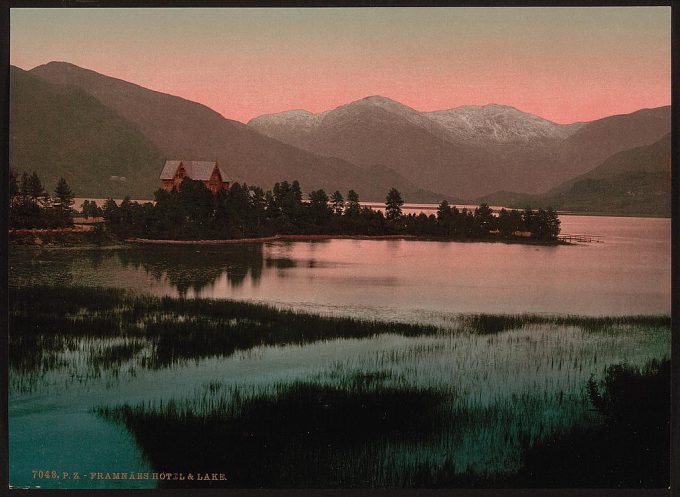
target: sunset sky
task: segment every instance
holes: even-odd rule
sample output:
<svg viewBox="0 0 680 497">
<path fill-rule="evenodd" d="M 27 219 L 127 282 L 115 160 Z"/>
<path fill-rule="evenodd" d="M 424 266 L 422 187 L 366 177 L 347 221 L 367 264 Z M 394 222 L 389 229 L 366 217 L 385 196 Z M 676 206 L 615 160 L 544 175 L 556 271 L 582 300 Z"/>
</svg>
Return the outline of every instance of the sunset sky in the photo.
<svg viewBox="0 0 680 497">
<path fill-rule="evenodd" d="M 318 113 L 369 95 L 386 96 L 423 111 L 446 109 L 462 105 L 507 104 L 563 124 L 670 104 L 670 7 L 590 8 L 422 8 L 284 9 L 15 9 L 11 10 L 10 62 L 26 70 L 53 60 L 65 61 L 160 91 L 203 103 L 229 118 L 245 122 L 258 115 L 300 108 Z"/>
</svg>

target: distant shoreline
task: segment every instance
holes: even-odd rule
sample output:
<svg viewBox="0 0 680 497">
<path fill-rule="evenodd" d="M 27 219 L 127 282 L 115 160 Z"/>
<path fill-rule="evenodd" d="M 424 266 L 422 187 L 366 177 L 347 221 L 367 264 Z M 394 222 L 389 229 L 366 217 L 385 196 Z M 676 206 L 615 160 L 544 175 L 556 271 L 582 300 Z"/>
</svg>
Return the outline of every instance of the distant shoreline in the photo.
<svg viewBox="0 0 680 497">
<path fill-rule="evenodd" d="M 110 237 L 94 241 L 95 232 L 71 228 L 55 228 L 53 229 L 32 229 L 8 230 L 10 245 L 33 245 L 51 248 L 87 246 L 91 248 L 123 248 L 127 245 L 228 245 L 262 243 L 281 241 L 299 242 L 310 241 L 321 241 L 337 239 L 354 240 L 390 240 L 425 241 L 455 243 L 493 243 L 516 244 L 543 246 L 576 245 L 562 240 L 545 241 L 522 237 L 506 238 L 489 237 L 483 238 L 461 238 L 398 234 L 379 235 L 325 234 L 281 234 L 268 236 L 227 239 L 203 239 L 191 240 L 130 237 L 124 240 L 115 240 Z"/>
<path fill-rule="evenodd" d="M 230 239 L 211 239 L 189 240 L 153 239 L 132 237 L 125 240 L 126 243 L 150 244 L 169 244 L 173 245 L 184 244 L 197 244 L 201 245 L 214 244 L 234 244 L 257 243 L 272 241 L 305 241 L 335 239 L 374 239 L 378 240 L 401 239 L 414 239 L 418 237 L 411 235 L 342 235 L 309 234 L 305 235 L 275 235 L 263 237 L 257 237 Z"/>
<path fill-rule="evenodd" d="M 238 239 L 190 240 L 177 240 L 134 238 L 125 239 L 125 243 L 136 244 L 165 245 L 220 245 L 239 244 L 260 243 L 274 241 L 310 241 L 339 239 L 362 240 L 396 240 L 453 242 L 457 243 L 478 242 L 519 244 L 552 246 L 561 245 L 573 245 L 572 243 L 557 241 L 544 241 L 529 239 L 461 238 L 427 237 L 412 235 L 327 235 L 323 234 L 311 235 L 295 235 L 276 235 L 265 237 L 242 238 Z"/>
<path fill-rule="evenodd" d="M 589 211 L 559 210 L 558 208 L 557 213 L 561 216 L 581 216 L 600 217 L 651 218 L 670 219 L 670 215 L 654 213 L 624 213 Z M 438 204 L 434 203 L 430 204 L 426 203 L 406 203 L 402 206 L 402 210 L 415 211 L 419 210 L 423 212 L 433 213 L 437 210 Z M 97 198 L 79 197 L 75 199 L 75 205 L 80 206 L 84 200 L 94 201 L 99 207 L 103 206 L 107 199 L 103 198 Z M 376 201 L 361 201 L 360 205 L 377 209 L 384 209 L 384 203 Z M 451 206 L 455 206 L 460 209 L 465 208 L 474 210 L 476 204 L 471 201 L 464 203 L 452 203 Z M 513 207 L 509 206 L 489 205 L 497 213 L 500 209 L 513 210 L 522 210 L 524 207 Z M 131 199 L 132 202 L 145 203 L 155 203 L 155 200 L 145 199 Z M 119 204 L 123 199 L 114 199 Z"/>
<path fill-rule="evenodd" d="M 485 238 L 457 238 L 427 237 L 412 235 L 278 235 L 271 236 L 235 239 L 212 239 L 190 240 L 131 238 L 120 241 L 106 240 L 97 243 L 90 240 L 92 232 L 61 232 L 57 230 L 48 231 L 43 230 L 39 232 L 15 234 L 9 238 L 9 246 L 34 246 L 46 249 L 75 249 L 79 248 L 98 249 L 123 249 L 127 246 L 134 245 L 162 245 L 167 246 L 198 245 L 205 246 L 254 244 L 281 241 L 300 242 L 326 241 L 335 239 L 354 240 L 383 241 L 390 240 L 444 242 L 449 243 L 497 243 L 542 246 L 557 246 L 562 245 L 571 246 L 579 244 L 562 241 L 543 241 L 526 238 L 505 239 Z"/>
</svg>

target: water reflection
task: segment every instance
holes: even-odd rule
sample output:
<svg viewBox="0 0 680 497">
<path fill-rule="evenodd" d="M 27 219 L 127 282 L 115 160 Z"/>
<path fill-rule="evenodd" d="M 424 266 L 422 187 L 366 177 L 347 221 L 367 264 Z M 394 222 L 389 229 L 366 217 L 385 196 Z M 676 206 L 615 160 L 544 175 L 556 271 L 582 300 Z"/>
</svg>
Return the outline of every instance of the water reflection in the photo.
<svg viewBox="0 0 680 497">
<path fill-rule="evenodd" d="M 494 243 L 458 243 L 423 241 L 337 240 L 208 246 L 128 246 L 116 249 L 81 250 L 10 248 L 10 284 L 19 286 L 41 284 L 104 286 L 121 287 L 158 295 L 217 298 L 261 302 L 309 312 L 377 319 L 441 324 L 449 313 L 549 313 L 591 315 L 612 315 L 668 313 L 670 309 L 670 222 L 666 219 L 581 218 L 564 216 L 565 230 L 602 235 L 605 243 L 552 247 Z"/>
<path fill-rule="evenodd" d="M 295 260 L 286 257 L 282 258 L 272 258 L 268 257 L 266 260 L 267 267 L 274 267 L 278 269 L 285 269 L 297 267 L 297 263 Z M 313 260 L 309 262 L 313 265 Z M 315 266 L 311 265 L 310 268 Z"/>
<path fill-rule="evenodd" d="M 166 247 L 154 248 L 152 255 L 146 250 L 120 250 L 116 254 L 123 268 L 142 269 L 158 282 L 166 280 L 182 297 L 186 297 L 190 288 L 197 295 L 205 288 L 213 285 L 224 274 L 231 287 L 240 287 L 248 277 L 256 285 L 261 278 L 264 261 L 262 245 L 250 244 L 233 248 L 229 247 L 218 250 L 192 249 L 178 250 L 174 247 Z"/>
</svg>

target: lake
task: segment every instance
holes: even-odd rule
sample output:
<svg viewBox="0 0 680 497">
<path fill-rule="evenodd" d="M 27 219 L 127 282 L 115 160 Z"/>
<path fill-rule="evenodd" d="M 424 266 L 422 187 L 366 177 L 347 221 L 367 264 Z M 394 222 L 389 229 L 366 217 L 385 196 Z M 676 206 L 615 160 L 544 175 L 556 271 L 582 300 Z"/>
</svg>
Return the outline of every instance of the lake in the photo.
<svg viewBox="0 0 680 497">
<path fill-rule="evenodd" d="M 232 318 L 210 324 L 203 314 L 171 309 L 144 312 L 127 321 L 121 317 L 120 334 L 111 335 L 85 324 L 81 335 L 70 337 L 67 325 L 107 316 L 125 316 L 130 304 L 100 295 L 93 288 L 91 310 L 86 295 L 83 309 L 71 317 L 58 315 L 51 326 L 60 332 L 23 330 L 38 335 L 36 342 L 12 342 L 10 362 L 10 479 L 13 485 L 76 488 L 154 487 L 158 481 L 33 480 L 31 470 L 39 468 L 82 472 L 171 470 L 172 461 L 201 448 L 211 455 L 217 440 L 268 462 L 259 473 L 228 458 L 221 463 L 234 485 L 343 486 L 419 486 L 424 478 L 492 478 L 509 476 L 523 467 L 523 452 L 578 427 L 602 426 L 602 418 L 593 414 L 585 388 L 589 379 L 604 380 L 608 366 L 623 364 L 639 368 L 670 357 L 670 325 L 661 320 L 589 319 L 583 316 L 670 315 L 670 219 L 561 216 L 563 232 L 600 235 L 602 242 L 563 246 L 396 240 L 336 240 L 213 246 L 148 246 L 95 249 L 10 247 L 10 287 L 21 288 L 49 285 L 122 288 L 156 296 L 181 296 L 263 303 L 313 314 L 439 326 L 439 331 L 372 330 L 364 335 L 333 334 L 318 337 L 312 332 L 324 323 L 310 320 L 310 332 L 294 340 L 278 339 L 255 307 L 245 325 L 263 339 L 234 345 L 222 330 L 241 325 Z M 248 424 L 248 419 L 278 419 L 288 433 L 298 429 L 280 412 L 305 408 L 307 398 L 324 399 L 317 417 L 371 422 L 373 403 L 393 416 L 392 424 L 381 421 L 373 431 L 388 430 L 376 438 L 360 429 L 357 441 L 346 433 L 332 434 L 336 422 L 316 427 L 329 440 L 299 438 Z M 214 350 L 195 350 L 163 341 L 163 323 L 177 323 L 180 338 L 198 327 L 206 328 L 205 340 L 217 340 Z M 184 448 L 149 446 L 150 426 L 172 431 L 180 420 L 193 442 Z M 282 443 L 275 456 L 232 433 L 220 431 L 226 423 Z M 420 405 L 428 416 L 420 427 L 400 418 L 394 406 Z M 207 436 L 191 423 L 192 419 L 225 419 Z M 527 319 L 486 321 L 477 314 L 536 314 Z M 31 320 L 30 299 L 25 310 L 15 312 L 17 327 Z M 168 403 L 180 406 L 184 416 L 178 421 L 165 410 Z M 300 467 L 318 464 L 304 481 Z M 52 296 L 57 306 L 71 298 Z M 326 475 L 327 467 L 341 468 Z"/>
<path fill-rule="evenodd" d="M 607 217 L 561 216 L 564 233 L 583 233 L 601 236 L 602 243 L 587 243 L 570 246 L 544 246 L 480 242 L 463 243 L 399 240 L 335 240 L 218 246 L 143 246 L 114 250 L 73 251 L 23 248 L 10 254 L 10 278 L 19 283 L 51 282 L 125 287 L 160 295 L 177 295 L 246 300 L 316 312 L 382 319 L 395 319 L 422 322 L 443 322 L 450 314 L 477 312 L 490 313 L 550 313 L 592 315 L 669 313 L 671 298 L 670 219 Z"/>
</svg>

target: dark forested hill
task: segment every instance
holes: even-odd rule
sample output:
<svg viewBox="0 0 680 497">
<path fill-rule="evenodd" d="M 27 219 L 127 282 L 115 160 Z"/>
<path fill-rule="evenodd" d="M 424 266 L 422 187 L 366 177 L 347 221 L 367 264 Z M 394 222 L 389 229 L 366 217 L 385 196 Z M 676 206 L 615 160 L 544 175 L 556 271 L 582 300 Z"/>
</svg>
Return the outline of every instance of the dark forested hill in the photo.
<svg viewBox="0 0 680 497">
<path fill-rule="evenodd" d="M 10 165 L 19 171 L 36 171 L 49 191 L 53 190 L 59 177 L 64 177 L 78 195 L 118 197 L 127 194 L 146 199 L 157 186 L 157 172 L 163 161 L 163 154 L 137 127 L 82 90 L 75 87 L 56 86 L 16 67 L 10 67 Z"/>
<path fill-rule="evenodd" d="M 500 192 L 477 199 L 480 201 L 511 206 L 553 206 L 561 210 L 609 214 L 670 216 L 671 204 L 671 144 L 670 133 L 666 135 L 654 144 L 635 148 L 614 154 L 591 171 L 565 182 L 544 195 L 531 195 L 507 192 Z"/>
<path fill-rule="evenodd" d="M 383 175 L 375 175 L 342 159 L 321 157 L 265 136 L 239 122 L 227 119 L 203 105 L 174 96 L 150 90 L 134 84 L 63 62 L 54 62 L 34 68 L 30 73 L 55 85 L 68 85 L 77 87 L 136 126 L 161 152 L 165 158 L 199 160 L 218 160 L 233 181 L 244 181 L 269 189 L 276 181 L 298 179 L 306 191 L 322 187 L 328 191 L 354 189 L 365 200 L 381 200 L 392 185 L 402 189 L 405 198 L 410 201 L 421 201 L 429 199 L 433 196 L 395 172 L 388 179 Z M 161 165 L 156 165 L 155 180 Z"/>
</svg>

